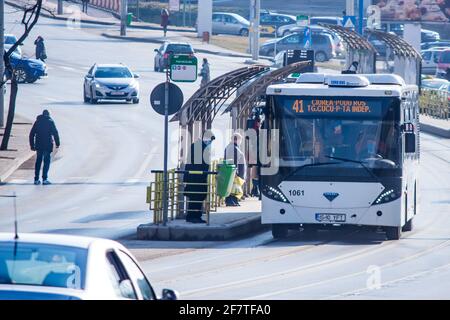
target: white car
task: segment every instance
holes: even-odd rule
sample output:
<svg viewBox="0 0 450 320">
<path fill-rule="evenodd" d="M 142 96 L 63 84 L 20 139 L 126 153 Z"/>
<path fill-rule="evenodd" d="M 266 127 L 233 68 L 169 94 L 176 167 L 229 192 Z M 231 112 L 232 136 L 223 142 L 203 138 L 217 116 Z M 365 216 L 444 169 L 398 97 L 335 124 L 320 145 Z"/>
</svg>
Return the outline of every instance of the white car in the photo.
<svg viewBox="0 0 450 320">
<path fill-rule="evenodd" d="M 90 69 L 84 79 L 83 92 L 84 102 L 87 103 L 95 104 L 100 100 L 124 100 L 135 104 L 139 103 L 139 83 L 138 81 L 139 75 L 135 74 L 127 67 L 121 64 L 95 64 Z"/>
<path fill-rule="evenodd" d="M 439 59 L 440 55 L 444 50 L 448 49 L 448 47 L 435 47 L 421 52 L 422 58 L 422 73 L 425 74 L 430 74 L 434 75 L 436 72 Z"/>
<path fill-rule="evenodd" d="M 20 234 L 16 241 L 13 234 L 5 233 L 0 233 L 0 300 L 6 299 L 13 300 L 77 300 L 84 299 L 107 300 L 124 299 L 153 300 L 158 299 L 150 283 L 142 271 L 137 261 L 125 247 L 115 241 L 96 238 L 50 234 Z M 164 289 L 161 296 L 163 300 L 177 300 L 177 294 L 174 290 Z"/>
</svg>

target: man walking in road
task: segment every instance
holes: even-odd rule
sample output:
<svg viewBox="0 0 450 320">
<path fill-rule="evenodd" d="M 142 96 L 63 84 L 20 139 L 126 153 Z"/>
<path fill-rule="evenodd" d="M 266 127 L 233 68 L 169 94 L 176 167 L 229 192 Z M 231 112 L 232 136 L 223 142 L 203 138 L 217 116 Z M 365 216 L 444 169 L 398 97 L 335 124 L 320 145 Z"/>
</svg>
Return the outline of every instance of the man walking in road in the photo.
<svg viewBox="0 0 450 320">
<path fill-rule="evenodd" d="M 38 185 L 41 183 L 39 179 L 40 172 L 42 161 L 43 163 L 43 171 L 42 176 L 43 180 L 42 184 L 45 185 L 51 184 L 48 180 L 48 173 L 50 165 L 51 154 L 53 150 L 53 138 L 58 149 L 60 145 L 59 135 L 54 122 L 51 118 L 48 110 L 44 110 L 42 114 L 38 116 L 33 126 L 29 135 L 29 141 L 31 150 L 37 152 L 35 167 L 34 185 Z"/>
<path fill-rule="evenodd" d="M 87 14 L 88 7 L 89 1 L 90 0 L 82 0 L 82 12 L 83 12 Z"/>
</svg>

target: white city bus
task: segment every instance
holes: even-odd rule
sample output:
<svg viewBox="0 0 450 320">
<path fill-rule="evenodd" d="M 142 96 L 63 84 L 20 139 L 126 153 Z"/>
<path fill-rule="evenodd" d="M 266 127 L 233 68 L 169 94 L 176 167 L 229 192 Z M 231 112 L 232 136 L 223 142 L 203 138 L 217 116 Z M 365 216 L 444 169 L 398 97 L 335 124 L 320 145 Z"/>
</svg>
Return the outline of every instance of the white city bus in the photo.
<svg viewBox="0 0 450 320">
<path fill-rule="evenodd" d="M 269 130 L 279 130 L 278 171 L 274 174 L 261 174 L 262 208 L 262 223 L 271 224 L 274 238 L 286 237 L 290 228 L 302 228 L 306 231 L 350 225 L 359 226 L 370 226 L 385 232 L 388 239 L 400 239 L 401 233 L 412 229 L 412 221 L 417 212 L 417 197 L 419 154 L 419 127 L 418 86 L 406 85 L 401 77 L 392 74 L 332 75 L 305 73 L 294 83 L 275 84 L 268 87 L 263 128 Z"/>
</svg>

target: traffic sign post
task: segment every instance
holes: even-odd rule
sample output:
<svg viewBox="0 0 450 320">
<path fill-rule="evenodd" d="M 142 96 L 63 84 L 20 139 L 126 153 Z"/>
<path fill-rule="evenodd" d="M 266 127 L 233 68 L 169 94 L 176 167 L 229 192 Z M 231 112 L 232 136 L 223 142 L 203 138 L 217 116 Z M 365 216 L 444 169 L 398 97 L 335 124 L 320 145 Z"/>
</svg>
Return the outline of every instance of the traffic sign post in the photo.
<svg viewBox="0 0 450 320">
<path fill-rule="evenodd" d="M 343 21 L 343 27 L 354 30 L 356 29 L 356 16 L 344 16 Z"/>
<path fill-rule="evenodd" d="M 302 26 L 306 27 L 309 26 L 309 16 L 305 15 L 298 15 L 296 18 L 296 23 L 298 26 Z"/>
<path fill-rule="evenodd" d="M 169 63 L 169 67 L 166 71 L 166 81 L 160 84 L 154 88 L 150 96 L 150 102 L 154 110 L 160 114 L 164 114 L 164 157 L 163 180 L 163 195 L 162 199 L 163 203 L 163 225 L 166 226 L 168 219 L 168 145 L 168 116 L 176 112 L 181 108 L 183 101 L 183 95 L 181 89 L 173 83 L 170 83 L 171 66 Z M 172 55 L 169 60 L 172 61 Z M 165 108 L 161 108 L 163 104 Z M 196 71 L 196 64 L 195 69 Z"/>
<path fill-rule="evenodd" d="M 177 82 L 195 82 L 197 78 L 197 64 L 198 64 L 196 56 L 184 55 L 172 55 L 169 60 L 170 70 L 170 80 Z"/>
</svg>

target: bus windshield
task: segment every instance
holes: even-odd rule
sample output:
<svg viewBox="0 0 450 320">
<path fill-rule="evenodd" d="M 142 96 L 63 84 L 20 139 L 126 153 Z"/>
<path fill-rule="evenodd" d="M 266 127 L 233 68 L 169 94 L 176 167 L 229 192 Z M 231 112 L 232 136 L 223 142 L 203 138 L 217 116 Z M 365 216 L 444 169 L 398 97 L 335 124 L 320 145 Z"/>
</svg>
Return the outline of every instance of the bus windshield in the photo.
<svg viewBox="0 0 450 320">
<path fill-rule="evenodd" d="M 329 172 L 330 167 L 369 169 L 390 169 L 401 168 L 401 150 L 399 122 L 400 112 L 400 100 L 396 98 L 348 97 L 310 97 L 274 96 L 274 113 L 276 125 L 279 129 L 280 143 L 280 166 L 300 168 L 307 165 L 308 170 L 325 170 Z M 314 164 L 321 164 L 314 169 Z"/>
</svg>

